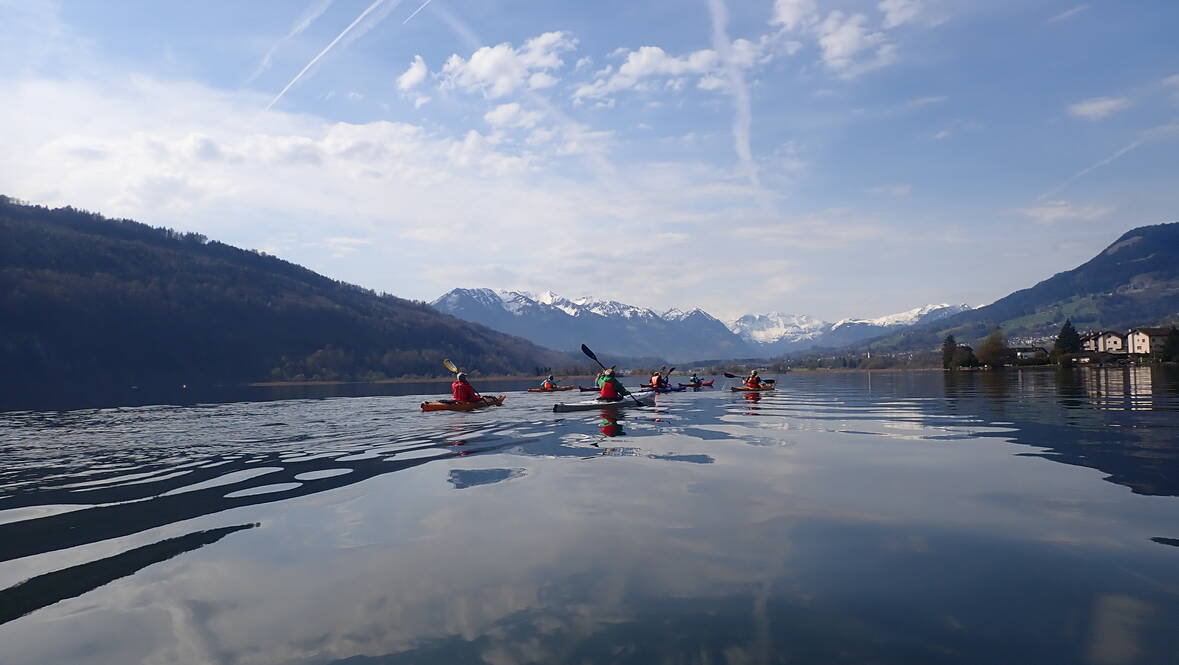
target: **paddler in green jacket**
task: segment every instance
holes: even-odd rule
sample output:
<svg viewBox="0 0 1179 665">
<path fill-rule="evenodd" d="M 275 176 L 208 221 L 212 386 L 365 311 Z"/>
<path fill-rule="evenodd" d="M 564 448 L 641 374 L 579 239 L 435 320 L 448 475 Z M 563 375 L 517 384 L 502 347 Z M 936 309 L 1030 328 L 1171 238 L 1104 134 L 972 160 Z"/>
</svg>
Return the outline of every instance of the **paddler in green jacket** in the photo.
<svg viewBox="0 0 1179 665">
<path fill-rule="evenodd" d="M 600 393 L 598 399 L 604 401 L 618 401 L 630 393 L 615 376 L 614 368 L 607 368 L 598 374 L 596 384 L 600 388 Z"/>
</svg>

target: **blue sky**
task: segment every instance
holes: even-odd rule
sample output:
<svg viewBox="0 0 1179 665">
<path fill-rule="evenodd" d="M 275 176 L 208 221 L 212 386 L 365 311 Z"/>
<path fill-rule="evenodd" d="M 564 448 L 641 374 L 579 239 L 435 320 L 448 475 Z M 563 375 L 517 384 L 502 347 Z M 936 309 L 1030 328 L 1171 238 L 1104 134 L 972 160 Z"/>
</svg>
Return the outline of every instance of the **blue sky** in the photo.
<svg viewBox="0 0 1179 665">
<path fill-rule="evenodd" d="M 0 142 L 0 192 L 38 203 L 76 206 L 186 230 L 281 256 L 336 278 L 425 301 L 460 285 L 604 296 L 657 309 L 700 306 L 725 319 L 749 312 L 781 311 L 822 317 L 877 316 L 931 302 L 985 303 L 1083 262 L 1131 227 L 1177 220 L 1179 192 L 1179 4 L 1169 0 L 1118 1 L 1032 0 L 681 0 L 569 2 L 500 0 L 325 0 L 182 3 L 0 1 Z"/>
</svg>

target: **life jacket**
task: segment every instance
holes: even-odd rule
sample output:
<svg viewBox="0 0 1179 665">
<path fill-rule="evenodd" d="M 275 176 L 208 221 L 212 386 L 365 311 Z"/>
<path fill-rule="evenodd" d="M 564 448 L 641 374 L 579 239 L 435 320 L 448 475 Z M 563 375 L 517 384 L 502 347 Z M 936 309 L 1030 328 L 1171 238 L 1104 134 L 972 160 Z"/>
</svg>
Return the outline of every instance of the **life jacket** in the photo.
<svg viewBox="0 0 1179 665">
<path fill-rule="evenodd" d="M 452 383 L 452 395 L 454 401 L 463 402 L 472 402 L 479 401 L 481 398 L 469 383 L 465 383 L 457 380 Z"/>
<path fill-rule="evenodd" d="M 601 380 L 600 385 L 600 392 L 599 399 L 619 400 L 622 396 L 618 389 L 618 383 L 616 379 L 606 377 Z"/>
<path fill-rule="evenodd" d="M 761 387 L 760 377 L 748 377 L 745 382 L 746 387 L 753 389 L 760 389 Z"/>
<path fill-rule="evenodd" d="M 658 376 L 652 376 L 649 383 L 650 386 L 657 388 L 661 386 L 663 381 L 662 377 Z"/>
<path fill-rule="evenodd" d="M 541 387 L 546 390 L 550 390 L 555 387 L 552 381 L 547 379 L 542 383 Z"/>
</svg>

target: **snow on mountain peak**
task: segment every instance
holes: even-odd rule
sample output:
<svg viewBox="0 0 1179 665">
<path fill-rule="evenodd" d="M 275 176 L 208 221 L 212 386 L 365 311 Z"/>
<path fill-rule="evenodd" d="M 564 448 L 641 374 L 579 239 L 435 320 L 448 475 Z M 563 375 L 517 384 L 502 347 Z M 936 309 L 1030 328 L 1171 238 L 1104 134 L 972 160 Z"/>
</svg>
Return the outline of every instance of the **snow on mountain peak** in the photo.
<svg viewBox="0 0 1179 665">
<path fill-rule="evenodd" d="M 883 327 L 907 326 L 930 320 L 935 320 L 971 309 L 969 305 L 953 305 L 946 303 L 929 304 L 909 310 L 872 319 L 859 319 L 851 318 L 842 320 L 834 324 L 833 329 L 846 324 L 853 323 Z"/>
<path fill-rule="evenodd" d="M 733 332 L 750 341 L 761 343 L 772 343 L 785 339 L 789 341 L 799 341 L 813 338 L 825 332 L 830 324 L 824 321 L 805 315 L 786 314 L 779 312 L 772 312 L 767 314 L 747 314 L 726 324 Z"/>
</svg>

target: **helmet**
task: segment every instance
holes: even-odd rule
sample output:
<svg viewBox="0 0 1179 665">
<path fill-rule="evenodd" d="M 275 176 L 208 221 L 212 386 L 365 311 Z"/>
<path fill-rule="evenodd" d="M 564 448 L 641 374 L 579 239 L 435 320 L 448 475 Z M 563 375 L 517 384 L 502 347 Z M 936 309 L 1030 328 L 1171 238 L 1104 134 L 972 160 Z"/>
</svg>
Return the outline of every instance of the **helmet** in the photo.
<svg viewBox="0 0 1179 665">
<path fill-rule="evenodd" d="M 467 378 L 467 374 L 464 372 L 459 372 L 455 377 L 459 380 L 464 380 Z"/>
<path fill-rule="evenodd" d="M 551 374 L 547 376 L 547 379 L 551 380 L 555 377 Z"/>
<path fill-rule="evenodd" d="M 659 376 L 662 374 L 658 371 L 656 371 L 651 374 L 654 376 Z"/>
<path fill-rule="evenodd" d="M 612 368 L 606 368 L 603 370 L 603 374 L 609 376 L 613 376 L 615 372 L 616 371 Z"/>
</svg>

